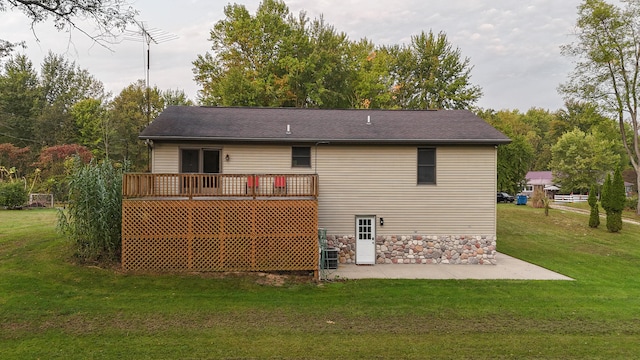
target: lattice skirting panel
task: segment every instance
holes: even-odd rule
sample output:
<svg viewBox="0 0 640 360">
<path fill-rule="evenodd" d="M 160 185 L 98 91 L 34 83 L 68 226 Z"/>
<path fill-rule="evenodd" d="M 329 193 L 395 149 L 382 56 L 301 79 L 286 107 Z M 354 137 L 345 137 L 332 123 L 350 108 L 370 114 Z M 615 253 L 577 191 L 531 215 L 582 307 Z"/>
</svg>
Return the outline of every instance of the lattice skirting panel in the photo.
<svg viewBox="0 0 640 360">
<path fill-rule="evenodd" d="M 125 270 L 162 271 L 279 271 L 318 270 L 317 205 L 316 200 L 124 200 L 122 220 L 122 265 Z"/>
</svg>

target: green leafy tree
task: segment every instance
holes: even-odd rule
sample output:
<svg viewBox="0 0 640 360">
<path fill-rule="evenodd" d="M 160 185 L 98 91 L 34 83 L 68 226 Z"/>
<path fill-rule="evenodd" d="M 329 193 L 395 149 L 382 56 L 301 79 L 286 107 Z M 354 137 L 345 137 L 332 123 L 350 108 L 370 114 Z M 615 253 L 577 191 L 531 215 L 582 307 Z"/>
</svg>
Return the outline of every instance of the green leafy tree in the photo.
<svg viewBox="0 0 640 360">
<path fill-rule="evenodd" d="M 384 48 L 377 49 L 373 43 L 365 39 L 356 43 L 352 43 L 349 51 L 352 71 L 349 83 L 351 84 L 350 107 L 355 108 L 367 109 L 394 108 L 393 81 L 391 74 L 392 63 L 394 59 L 388 51 Z"/>
<path fill-rule="evenodd" d="M 302 13 L 297 17 L 293 16 L 284 2 L 276 0 L 263 0 L 253 16 L 243 5 L 227 5 L 224 10 L 226 18 L 215 24 L 210 35 L 213 53 L 200 54 L 194 62 L 195 80 L 203 87 L 200 91 L 200 102 L 206 105 L 241 106 L 284 106 L 338 108 L 349 107 L 351 64 L 349 54 L 351 44 L 344 33 L 337 32 L 333 27 L 326 24 L 322 18 L 310 20 Z"/>
<path fill-rule="evenodd" d="M 517 110 L 511 111 L 503 110 L 496 112 L 492 110 L 480 111 L 477 114 L 490 124 L 511 138 L 512 142 L 506 145 L 500 145 L 498 148 L 497 165 L 497 188 L 501 191 L 506 191 L 514 194 L 519 192 L 523 187 L 526 182 L 526 174 L 530 169 L 535 157 L 535 150 L 531 143 L 530 137 L 535 133 L 528 124 L 523 122 L 524 117 Z"/>
<path fill-rule="evenodd" d="M 198 57 L 194 64 L 195 81 L 202 85 L 200 102 L 206 105 L 241 106 L 281 106 L 287 95 L 293 95 L 288 90 L 288 82 L 282 65 L 292 67 L 298 72 L 302 66 L 286 56 L 286 51 L 294 48 L 286 43 L 290 38 L 305 39 L 298 34 L 292 34 L 293 30 L 291 23 L 293 19 L 283 1 L 266 0 L 260 4 L 255 16 L 251 15 L 244 5 L 227 5 L 224 9 L 226 18 L 216 23 L 210 34 L 210 38 L 214 55 L 207 53 Z M 308 45 L 303 43 L 302 47 Z"/>
<path fill-rule="evenodd" d="M 297 84 L 299 88 L 303 86 L 307 90 L 307 94 L 296 96 L 298 105 L 302 107 L 333 108 L 350 108 L 349 96 L 353 93 L 351 77 L 353 63 L 349 61 L 350 43 L 345 33 L 337 31 L 334 27 L 325 23 L 324 18 L 313 20 L 307 32 L 310 40 L 310 52 L 307 57 L 308 72 L 307 81 Z M 300 101 L 305 99 L 306 95 L 306 101 Z"/>
<path fill-rule="evenodd" d="M 602 182 L 605 175 L 617 167 L 620 161 L 620 156 L 612 150 L 612 141 L 603 139 L 595 134 L 586 134 L 578 128 L 564 134 L 552 148 L 552 159 L 550 167 L 554 174 L 555 181 L 566 191 L 585 192 L 593 184 Z"/>
<path fill-rule="evenodd" d="M 41 93 L 38 75 L 33 66 L 32 62 L 24 55 L 17 55 L 9 58 L 3 65 L 3 70 L 0 76 L 0 142 L 10 143 L 19 147 L 23 147 L 36 144 L 35 138 L 35 120 L 41 111 Z"/>
<path fill-rule="evenodd" d="M 170 106 L 191 106 L 195 105 L 193 101 L 189 99 L 184 90 L 176 89 L 169 89 L 161 92 L 161 97 L 163 101 L 165 107 Z"/>
<path fill-rule="evenodd" d="M 530 143 L 534 150 L 535 156 L 531 166 L 531 170 L 542 171 L 549 170 L 549 164 L 551 160 L 551 147 L 557 142 L 558 138 L 552 136 L 550 129 L 551 125 L 557 117 L 557 113 L 553 113 L 545 109 L 536 108 L 532 108 L 522 115 L 522 121 L 526 126 L 527 132 L 525 136 Z"/>
<path fill-rule="evenodd" d="M 603 139 L 609 140 L 611 144 L 611 148 L 615 153 L 620 155 L 620 166 L 626 166 L 630 162 L 621 140 L 617 122 L 601 114 L 601 113 L 595 104 L 582 102 L 569 101 L 565 103 L 566 109 L 560 110 L 557 113 L 556 119 L 553 121 L 549 130 L 551 138 L 557 140 L 565 133 L 573 130 L 578 129 L 586 133 L 592 133 L 596 134 Z M 628 137 L 632 136 L 630 127 L 626 126 L 626 132 Z"/>
<path fill-rule="evenodd" d="M 526 179 L 526 175 L 529 170 L 534 157 L 534 153 L 533 149 L 523 136 L 519 135 L 511 136 L 512 143 L 505 145 L 500 145 L 498 148 L 497 173 L 497 188 L 501 191 L 506 191 L 512 194 L 516 194 L 523 189 Z"/>
<path fill-rule="evenodd" d="M 589 192 L 588 201 L 590 208 L 589 227 L 593 228 L 597 228 L 600 224 L 599 209 L 598 200 L 596 192 L 596 186 L 592 185 Z"/>
<path fill-rule="evenodd" d="M 460 49 L 454 48 L 447 38 L 445 33 L 441 32 L 436 35 L 431 30 L 427 33 L 422 33 L 411 38 L 411 45 L 391 48 L 391 53 L 397 57 L 392 73 L 394 77 L 397 105 L 402 108 L 409 109 L 467 109 L 472 107 L 482 95 L 482 91 L 479 86 L 471 84 L 471 71 L 470 58 L 462 58 Z"/>
<path fill-rule="evenodd" d="M 296 17 L 291 14 L 285 3 L 279 0 L 264 0 L 252 16 L 243 5 L 229 5 L 225 7 L 225 19 L 216 23 L 210 34 L 213 51 L 198 56 L 193 63 L 196 82 L 201 86 L 199 102 L 205 105 L 240 106 L 285 106 L 327 108 L 400 108 L 423 109 L 427 108 L 450 109 L 470 108 L 482 96 L 481 88 L 470 83 L 470 61 L 461 57 L 460 49 L 454 49 L 443 32 L 436 35 L 432 32 L 413 37 L 410 46 L 393 46 L 377 48 L 366 39 L 355 42 L 350 41 L 346 35 L 325 22 L 322 17 L 311 20 L 303 13 Z"/>
<path fill-rule="evenodd" d="M 165 108 L 159 89 L 155 87 L 147 91 L 144 81 L 140 80 L 130 85 L 121 91 L 108 106 L 108 120 L 113 127 L 114 136 L 109 146 L 111 159 L 123 162 L 130 162 L 132 171 L 142 171 L 148 169 L 148 147 L 138 139 L 138 134 Z"/>
<path fill-rule="evenodd" d="M 109 157 L 109 146 L 114 136 L 114 131 L 108 115 L 107 117 L 107 111 L 100 100 L 88 98 L 75 103 L 70 109 L 70 113 L 73 118 L 78 129 L 78 139 L 80 143 L 90 148 L 94 156 L 100 159 L 104 159 Z"/>
<path fill-rule="evenodd" d="M 640 92 L 638 92 L 638 75 L 640 71 L 640 42 L 637 35 L 640 31 L 640 1 L 623 1 L 621 6 L 610 4 L 602 0 L 585 0 L 578 8 L 578 16 L 575 43 L 563 47 L 563 54 L 577 58 L 574 71 L 569 81 L 560 88 L 568 99 L 579 99 L 590 102 L 607 111 L 617 120 L 620 136 L 631 163 L 636 172 L 636 184 L 640 186 L 640 125 L 638 121 L 638 107 L 640 103 Z M 640 215 L 640 204 L 635 211 Z M 627 126 L 631 126 L 631 132 L 627 133 Z"/>
<path fill-rule="evenodd" d="M 76 121 L 70 112 L 75 103 L 85 99 L 101 99 L 105 96 L 103 84 L 87 72 L 89 71 L 79 68 L 74 62 L 70 62 L 60 55 L 49 53 L 43 61 L 41 75 L 41 87 L 44 104 L 41 115 L 36 122 L 36 138 L 40 144 L 47 146 L 58 144 L 73 143 L 78 142 L 80 136 Z"/>
</svg>

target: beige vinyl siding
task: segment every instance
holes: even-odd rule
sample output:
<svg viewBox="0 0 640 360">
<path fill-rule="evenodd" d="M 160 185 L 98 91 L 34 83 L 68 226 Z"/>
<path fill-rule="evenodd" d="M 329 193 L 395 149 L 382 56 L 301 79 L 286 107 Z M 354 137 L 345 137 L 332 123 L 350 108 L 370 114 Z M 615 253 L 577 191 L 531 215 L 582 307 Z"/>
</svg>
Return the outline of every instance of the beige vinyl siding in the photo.
<svg viewBox="0 0 640 360">
<path fill-rule="evenodd" d="M 156 142 L 155 141 L 152 152 L 152 173 L 179 173 L 179 147 L 175 144 L 168 144 Z"/>
<path fill-rule="evenodd" d="M 291 146 L 273 145 L 224 145 L 183 143 L 185 144 L 155 144 L 153 151 L 153 173 L 179 173 L 179 166 L 180 148 L 186 148 L 221 149 L 221 172 L 227 174 L 309 174 L 314 173 L 313 165 L 314 161 L 314 150 L 311 146 L 311 157 L 312 167 L 291 167 Z M 226 155 L 229 155 L 229 161 L 225 160 Z"/>
<path fill-rule="evenodd" d="M 246 173 L 263 174 L 310 174 L 314 173 L 314 150 L 311 146 L 311 167 L 292 167 L 292 159 L 291 146 L 273 145 L 225 145 L 222 153 L 230 155 L 230 161 L 223 161 L 223 172 L 229 174 L 242 174 Z M 306 146 L 304 145 L 295 145 L 298 146 Z"/>
<path fill-rule="evenodd" d="M 376 215 L 377 235 L 405 235 L 412 234 L 445 235 L 496 235 L 495 217 L 496 161 L 497 152 L 494 146 L 436 146 L 436 185 L 417 185 L 417 146 L 344 146 L 324 144 L 317 147 L 317 172 L 319 176 L 319 226 L 327 229 L 328 234 L 354 234 L 355 215 Z M 183 147 L 221 148 L 221 172 L 228 174 L 302 174 L 315 172 L 315 147 L 311 146 L 311 168 L 291 167 L 291 145 L 232 145 L 216 146 L 204 144 L 156 144 L 153 157 L 155 173 L 178 173 L 179 149 Z M 384 227 L 379 225 L 380 217 L 384 218 Z M 228 153 L 230 161 L 224 160 Z"/>
<path fill-rule="evenodd" d="M 417 185 L 417 146 L 362 147 L 358 146 L 325 146 L 318 150 L 318 167 L 320 187 L 319 208 L 319 226 L 327 229 L 329 234 L 354 234 L 354 215 L 376 215 L 378 235 L 402 235 L 411 234 L 448 235 L 495 235 L 495 206 L 496 152 L 494 146 L 480 147 L 450 147 L 444 146 L 436 148 L 436 185 Z M 384 226 L 379 225 L 379 217 L 384 217 Z"/>
</svg>

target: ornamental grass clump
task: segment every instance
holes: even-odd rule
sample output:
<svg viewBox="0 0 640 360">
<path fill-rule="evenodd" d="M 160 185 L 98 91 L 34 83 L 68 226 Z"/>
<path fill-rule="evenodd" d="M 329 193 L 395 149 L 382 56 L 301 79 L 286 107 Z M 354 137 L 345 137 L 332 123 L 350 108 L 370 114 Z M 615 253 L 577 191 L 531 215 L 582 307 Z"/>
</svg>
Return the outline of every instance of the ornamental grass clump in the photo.
<svg viewBox="0 0 640 360">
<path fill-rule="evenodd" d="M 99 163 L 93 160 L 86 165 L 77 160 L 69 182 L 69 204 L 66 210 L 60 210 L 58 220 L 59 227 L 75 243 L 78 257 L 85 261 L 91 261 L 108 262 L 118 260 L 121 250 L 121 229 L 122 179 L 123 169 L 115 167 L 108 159 Z"/>
<path fill-rule="evenodd" d="M 545 207 L 545 203 L 546 195 L 541 189 L 537 188 L 536 188 L 533 193 L 531 199 L 531 203 L 532 207 L 537 208 L 543 208 Z"/>
</svg>

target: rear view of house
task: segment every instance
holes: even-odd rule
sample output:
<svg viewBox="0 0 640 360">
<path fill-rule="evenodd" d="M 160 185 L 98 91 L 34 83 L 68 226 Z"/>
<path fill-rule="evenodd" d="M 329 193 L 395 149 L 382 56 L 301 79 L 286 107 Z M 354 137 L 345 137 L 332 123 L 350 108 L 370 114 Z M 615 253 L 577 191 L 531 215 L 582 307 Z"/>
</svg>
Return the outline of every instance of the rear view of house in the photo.
<svg viewBox="0 0 640 360">
<path fill-rule="evenodd" d="M 132 268 L 149 267 L 162 263 L 147 259 L 139 262 L 129 260 L 149 256 L 137 253 L 151 251 L 172 264 L 171 270 L 208 270 L 194 265 L 195 258 L 217 258 L 201 264 L 218 264 L 225 269 L 276 270 L 293 257 L 304 269 L 317 270 L 318 247 L 317 228 L 325 229 L 329 245 L 338 248 L 339 263 L 371 264 L 414 263 L 452 263 L 495 264 L 496 236 L 496 147 L 511 140 L 471 112 L 462 110 L 415 111 L 389 110 L 340 110 L 256 108 L 169 107 L 139 135 L 151 148 L 151 174 L 129 174 L 125 176 L 123 227 L 123 266 Z M 179 248 L 185 259 L 163 255 L 145 245 L 145 226 L 154 225 L 138 212 L 157 218 L 169 209 L 183 219 L 163 227 L 165 235 L 157 232 L 153 240 L 160 248 Z M 206 232 L 217 233 L 198 245 L 205 253 L 196 254 L 193 246 Z M 219 255 L 230 246 L 234 248 L 233 254 Z M 163 241 L 174 241 L 174 246 L 161 245 Z M 231 244 L 238 239 L 245 245 Z M 174 228 L 192 229 L 184 232 Z"/>
</svg>

